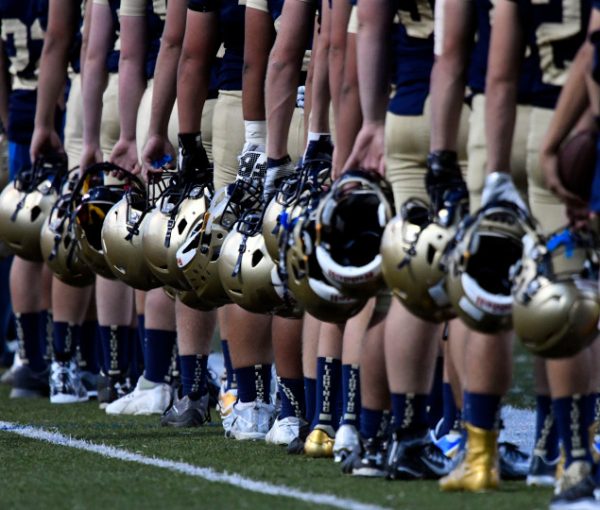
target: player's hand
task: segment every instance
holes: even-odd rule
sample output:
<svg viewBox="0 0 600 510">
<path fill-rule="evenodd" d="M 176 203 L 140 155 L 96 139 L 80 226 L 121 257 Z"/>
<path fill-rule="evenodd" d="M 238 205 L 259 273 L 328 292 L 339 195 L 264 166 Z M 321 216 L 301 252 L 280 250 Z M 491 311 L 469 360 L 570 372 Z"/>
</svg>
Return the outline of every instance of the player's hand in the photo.
<svg viewBox="0 0 600 510">
<path fill-rule="evenodd" d="M 42 155 L 50 153 L 54 154 L 58 153 L 62 154 L 64 151 L 63 145 L 58 134 L 54 129 L 48 129 L 44 127 L 36 127 L 33 133 L 30 148 L 30 158 L 32 163 Z"/>
<path fill-rule="evenodd" d="M 181 176 L 185 179 L 193 179 L 199 176 L 206 176 L 210 165 L 206 152 L 202 144 L 200 133 L 192 134 L 180 134 L 178 141 L 178 169 Z"/>
<path fill-rule="evenodd" d="M 359 168 L 378 173 L 383 176 L 385 175 L 385 157 L 384 142 L 385 138 L 384 123 L 365 122 L 357 136 L 352 152 L 344 166 L 344 171 L 353 168 Z"/>
<path fill-rule="evenodd" d="M 135 141 L 126 140 L 120 139 L 114 147 L 109 158 L 110 162 L 136 175 L 141 172 L 141 167 L 138 160 L 137 147 Z M 120 174 L 115 177 L 124 178 Z"/>
<path fill-rule="evenodd" d="M 103 154 L 99 146 L 84 145 L 80 162 L 80 176 L 84 173 L 87 168 L 95 164 L 103 162 Z"/>
<path fill-rule="evenodd" d="M 485 206 L 492 202 L 503 201 L 513 203 L 524 212 L 528 214 L 529 210 L 527 206 L 524 202 L 515 186 L 510 174 L 505 172 L 492 172 L 486 177 L 482 195 L 482 205 Z"/>
<path fill-rule="evenodd" d="M 175 149 L 166 136 L 158 135 L 151 135 L 146 143 L 142 152 L 142 173 L 143 177 L 147 182 L 149 179 L 149 174 L 160 174 L 165 167 L 170 168 L 175 168 L 174 164 L 176 153 Z M 170 158 L 170 162 L 165 165 L 160 163 Z"/>
<path fill-rule="evenodd" d="M 552 149 L 546 148 L 540 152 L 540 163 L 542 172 L 547 188 L 558 197 L 566 205 L 569 216 L 575 218 L 581 217 L 582 211 L 588 209 L 586 202 L 578 196 L 566 189 L 563 184 L 560 177 L 559 172 L 558 153 Z"/>
<path fill-rule="evenodd" d="M 437 213 L 442 209 L 454 206 L 460 202 L 466 202 L 468 195 L 467 187 L 462 175 L 460 166 L 458 162 L 458 156 L 455 151 L 443 150 L 437 150 L 429 153 L 427 160 L 427 172 L 425 178 L 425 186 L 433 209 Z"/>
</svg>

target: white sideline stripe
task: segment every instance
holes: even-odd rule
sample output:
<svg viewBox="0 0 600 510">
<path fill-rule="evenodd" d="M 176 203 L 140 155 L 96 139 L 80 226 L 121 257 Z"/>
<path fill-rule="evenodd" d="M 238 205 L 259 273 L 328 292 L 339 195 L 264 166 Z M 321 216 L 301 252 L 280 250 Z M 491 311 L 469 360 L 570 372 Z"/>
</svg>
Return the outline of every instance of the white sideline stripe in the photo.
<svg viewBox="0 0 600 510">
<path fill-rule="evenodd" d="M 225 483 L 247 491 L 273 496 L 280 496 L 320 505 L 326 505 L 345 510 L 386 510 L 384 507 L 363 503 L 350 499 L 340 498 L 330 494 L 308 492 L 293 488 L 250 479 L 235 473 L 218 472 L 211 468 L 194 466 L 188 463 L 146 456 L 110 446 L 71 438 L 62 434 L 52 432 L 39 428 L 4 421 L 0 421 L 0 432 L 7 432 L 57 445 L 64 446 L 98 454 L 110 458 L 161 468 L 206 480 L 210 482 Z"/>
</svg>

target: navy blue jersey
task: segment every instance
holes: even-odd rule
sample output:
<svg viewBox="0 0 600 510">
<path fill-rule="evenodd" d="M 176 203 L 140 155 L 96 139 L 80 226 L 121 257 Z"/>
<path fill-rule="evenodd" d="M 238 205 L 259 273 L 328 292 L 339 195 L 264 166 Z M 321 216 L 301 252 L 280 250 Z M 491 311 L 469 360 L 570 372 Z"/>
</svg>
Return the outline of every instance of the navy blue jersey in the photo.
<svg viewBox="0 0 600 510">
<path fill-rule="evenodd" d="M 488 56 L 490 44 L 491 28 L 490 20 L 493 16 L 493 12 L 494 6 L 491 0 L 475 0 L 476 20 L 476 35 L 471 54 L 471 59 L 468 76 L 468 84 L 470 91 L 474 94 L 485 93 L 485 85 L 487 72 Z M 524 59 L 521 68 L 518 93 L 518 102 L 522 104 L 528 104 L 531 102 L 532 90 L 532 77 L 536 63 L 532 59 L 528 51 L 528 55 Z"/>
<path fill-rule="evenodd" d="M 73 72 L 79 73 L 81 68 L 80 58 L 82 41 L 83 25 L 83 19 L 85 8 L 85 1 L 82 1 L 77 11 L 77 15 L 74 21 L 73 31 L 71 32 L 73 35 L 73 40 L 69 52 L 69 63 Z"/>
<path fill-rule="evenodd" d="M 590 0 L 549 0 L 545 3 L 535 3 L 530 0 L 518 0 L 519 12 L 528 47 L 530 50 L 533 63 L 531 105 L 546 108 L 554 109 L 562 88 L 566 81 L 569 68 L 579 49 L 586 39 L 591 6 Z"/>
<path fill-rule="evenodd" d="M 109 73 L 118 73 L 118 64 L 120 56 L 120 23 L 118 14 L 120 6 L 120 0 L 108 0 L 109 5 L 113 22 L 113 30 L 111 42 L 111 49 L 107 56 L 107 69 Z"/>
<path fill-rule="evenodd" d="M 242 77 L 244 42 L 244 27 L 245 5 L 240 4 L 238 0 L 188 0 L 188 9 L 200 12 L 217 12 L 219 21 L 219 36 L 224 48 L 224 53 L 218 71 L 218 89 L 223 90 L 242 90 Z"/>
<path fill-rule="evenodd" d="M 148 44 L 146 55 L 146 75 L 148 79 L 153 78 L 160 48 L 160 44 L 165 22 L 167 7 L 167 0 L 147 0 L 147 16 L 146 14 Z"/>
<path fill-rule="evenodd" d="M 393 72 L 396 89 L 395 93 L 389 104 L 389 111 L 398 115 L 422 115 L 424 108 L 425 101 L 429 93 L 431 71 L 434 59 L 433 47 L 434 15 L 434 0 L 398 0 L 398 8 L 399 24 L 395 24 L 392 38 L 394 51 L 394 67 Z"/>
<path fill-rule="evenodd" d="M 43 36 L 47 21 L 48 4 L 46 0 L 0 0 L 0 16 L 1 36 L 8 64 L 12 87 L 9 97 L 9 117 L 7 129 L 7 134 L 9 141 L 21 144 L 30 144 L 33 129 L 35 113 L 37 82 L 40 58 L 43 46 Z"/>
</svg>

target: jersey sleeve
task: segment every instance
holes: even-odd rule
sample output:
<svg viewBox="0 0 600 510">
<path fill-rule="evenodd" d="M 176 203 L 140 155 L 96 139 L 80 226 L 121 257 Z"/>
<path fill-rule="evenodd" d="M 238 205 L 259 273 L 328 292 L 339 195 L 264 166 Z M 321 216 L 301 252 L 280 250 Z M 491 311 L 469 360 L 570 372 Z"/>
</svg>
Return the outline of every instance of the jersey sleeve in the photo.
<svg viewBox="0 0 600 510">
<path fill-rule="evenodd" d="M 146 0 L 122 0 L 120 6 L 119 16 L 129 16 L 142 17 L 146 15 Z"/>
<path fill-rule="evenodd" d="M 219 7 L 219 0 L 188 0 L 188 9 L 197 12 L 214 12 L 218 11 Z"/>
<path fill-rule="evenodd" d="M 246 0 L 246 8 L 251 8 L 262 11 L 268 13 L 269 13 L 268 3 L 267 0 Z"/>
</svg>

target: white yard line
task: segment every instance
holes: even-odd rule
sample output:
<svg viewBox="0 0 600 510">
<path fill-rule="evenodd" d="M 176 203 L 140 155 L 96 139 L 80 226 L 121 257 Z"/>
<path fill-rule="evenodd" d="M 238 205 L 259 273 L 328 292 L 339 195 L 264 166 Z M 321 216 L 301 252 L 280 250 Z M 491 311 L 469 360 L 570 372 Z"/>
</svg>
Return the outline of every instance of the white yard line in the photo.
<svg viewBox="0 0 600 510">
<path fill-rule="evenodd" d="M 72 438 L 59 433 L 52 432 L 39 428 L 4 421 L 0 421 L 0 432 L 7 432 L 56 445 L 63 446 L 98 454 L 104 457 L 156 467 L 183 474 L 203 479 L 210 482 L 224 483 L 251 492 L 273 496 L 285 497 L 308 503 L 333 507 L 346 510 L 384 510 L 383 507 L 359 502 L 351 499 L 341 498 L 331 494 L 310 492 L 289 487 L 251 479 L 235 473 L 219 472 L 211 468 L 195 466 L 191 464 L 138 454 L 122 449 Z"/>
</svg>

